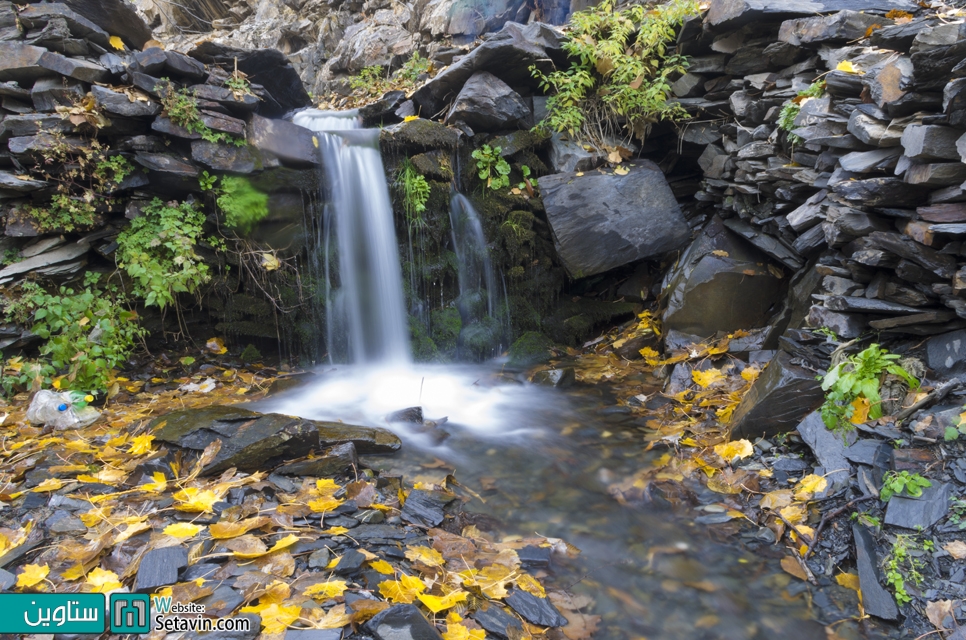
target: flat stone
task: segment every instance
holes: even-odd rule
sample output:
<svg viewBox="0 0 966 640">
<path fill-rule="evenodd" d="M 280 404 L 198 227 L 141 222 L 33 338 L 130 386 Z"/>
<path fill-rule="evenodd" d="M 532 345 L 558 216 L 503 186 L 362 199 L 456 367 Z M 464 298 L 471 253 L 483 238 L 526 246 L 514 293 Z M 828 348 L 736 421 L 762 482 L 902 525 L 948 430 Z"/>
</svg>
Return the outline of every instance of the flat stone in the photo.
<svg viewBox="0 0 966 640">
<path fill-rule="evenodd" d="M 848 131 L 864 143 L 879 147 L 894 147 L 900 145 L 903 132 L 903 128 L 893 127 L 890 121 L 881 120 L 855 109 L 850 116 L 847 127 Z"/>
<path fill-rule="evenodd" d="M 204 125 L 213 130 L 228 133 L 235 136 L 244 136 L 246 129 L 246 124 L 244 120 L 207 110 L 200 110 L 200 119 Z"/>
<path fill-rule="evenodd" d="M 804 264 L 802 257 L 774 237 L 757 229 L 750 224 L 737 218 L 730 218 L 724 221 L 725 226 L 755 246 L 768 256 L 781 263 L 793 271 L 798 271 Z"/>
<path fill-rule="evenodd" d="M 851 204 L 858 206 L 877 207 L 881 206 L 902 207 L 918 206 L 928 194 L 930 188 L 920 185 L 910 185 L 896 178 L 885 177 L 843 181 L 833 186 L 833 191 Z"/>
<path fill-rule="evenodd" d="M 918 309 L 905 305 L 881 300 L 850 296 L 833 296 L 825 301 L 825 306 L 833 311 L 856 313 L 899 314 L 915 313 Z"/>
<path fill-rule="evenodd" d="M 853 524 L 852 529 L 855 546 L 856 563 L 862 594 L 863 607 L 867 613 L 888 620 L 894 620 L 898 618 L 898 609 L 892 596 L 880 583 L 879 560 L 874 540 L 866 528 L 858 524 Z"/>
<path fill-rule="evenodd" d="M 204 140 L 194 140 L 191 145 L 192 155 L 192 160 L 215 170 L 243 174 L 249 174 L 259 168 L 260 163 L 250 147 L 209 142 Z"/>
<path fill-rule="evenodd" d="M 528 129 L 533 126 L 533 118 L 530 110 L 523 98 L 495 75 L 485 71 L 479 71 L 468 79 L 454 101 L 445 119 L 446 124 L 462 122 L 476 131 L 495 131 L 519 128 Z"/>
<path fill-rule="evenodd" d="M 779 351 L 758 378 L 736 408 L 731 421 L 733 438 L 756 439 L 761 436 L 766 438 L 795 429 L 807 415 L 814 411 L 824 400 L 824 393 L 813 372 L 792 363 L 790 355 L 784 351 Z"/>
<path fill-rule="evenodd" d="M 704 21 L 717 32 L 727 29 L 733 29 L 748 23 L 771 21 L 820 14 L 833 13 L 845 10 L 884 13 L 894 9 L 912 12 L 917 10 L 915 3 L 902 0 L 789 0 L 778 3 L 768 0 L 712 0 Z"/>
<path fill-rule="evenodd" d="M 289 163 L 299 166 L 320 164 L 320 157 L 318 149 L 318 140 L 315 134 L 308 129 L 291 123 L 279 120 L 272 120 L 257 115 L 253 115 L 249 125 L 247 138 L 250 144 L 259 149 L 273 154 L 285 163 Z"/>
<path fill-rule="evenodd" d="M 899 156 L 902 155 L 902 150 L 897 147 L 894 147 L 862 152 L 853 152 L 845 155 L 839 160 L 841 167 L 847 171 L 855 173 L 867 173 L 871 171 L 876 171 L 888 169 L 894 167 Z"/>
<path fill-rule="evenodd" d="M 867 331 L 869 317 L 863 314 L 849 313 L 838 313 L 820 305 L 811 305 L 806 320 L 808 326 L 816 328 L 825 327 L 835 332 L 840 338 L 849 339 L 857 338 Z"/>
<path fill-rule="evenodd" d="M 40 66 L 65 76 L 89 83 L 103 83 L 109 80 L 110 74 L 104 67 L 81 59 L 69 58 L 59 54 L 47 51 L 41 57 L 38 62 Z"/>
<path fill-rule="evenodd" d="M 85 39 L 95 43 L 102 47 L 109 47 L 109 34 L 87 18 L 61 3 L 32 4 L 18 14 L 22 24 L 29 29 L 40 29 L 46 25 L 52 20 L 60 20 L 64 21 L 71 35 L 77 38 Z"/>
<path fill-rule="evenodd" d="M 138 152 L 135 156 L 135 162 L 152 171 L 180 176 L 191 177 L 195 177 L 199 174 L 197 167 L 171 154 L 161 153 Z"/>
<path fill-rule="evenodd" d="M 222 565 L 214 562 L 199 562 L 185 568 L 180 578 L 183 582 L 187 582 L 203 578 L 207 581 L 214 579 L 211 577 L 222 568 Z"/>
<path fill-rule="evenodd" d="M 55 75 L 39 62 L 47 51 L 43 48 L 14 42 L 0 42 L 0 81 L 16 81 L 22 86 L 29 86 L 38 78 Z"/>
<path fill-rule="evenodd" d="M 235 94 L 232 90 L 227 87 L 220 87 L 212 85 L 202 84 L 191 86 L 189 89 L 198 99 L 216 102 L 228 108 L 234 112 L 238 112 L 247 113 L 255 111 L 258 107 L 259 101 L 255 95 L 247 94 Z"/>
<path fill-rule="evenodd" d="M 503 607 L 491 602 L 486 607 L 475 611 L 470 617 L 476 621 L 486 631 L 502 639 L 508 640 L 511 636 L 518 637 L 516 634 L 522 634 L 522 624 L 518 619 L 508 613 Z"/>
<path fill-rule="evenodd" d="M 959 330 L 935 336 L 927 341 L 926 345 L 928 366 L 941 378 L 946 378 L 966 373 L 966 331 Z"/>
<path fill-rule="evenodd" d="M 222 584 L 215 588 L 214 592 L 198 601 L 198 603 L 205 606 L 205 611 L 206 615 L 219 616 L 225 616 L 229 615 L 246 600 L 245 595 L 225 584 Z M 256 630 L 260 629 L 260 625 L 253 624 L 252 629 Z"/>
<path fill-rule="evenodd" d="M 656 165 L 648 161 L 639 161 L 639 165 L 623 176 L 594 174 L 579 177 L 574 174 L 556 174 L 540 178 L 540 188 L 558 255 L 568 272 L 575 278 L 585 277 L 645 258 L 658 256 L 680 248 L 689 238 L 689 228 L 664 176 Z"/>
<path fill-rule="evenodd" d="M 378 640 L 443 640 L 434 626 L 428 622 L 417 607 L 411 604 L 398 604 L 390 607 L 379 613 L 363 625 L 364 630 Z"/>
<path fill-rule="evenodd" d="M 41 254 L 9 265 L 0 270 L 0 284 L 5 284 L 21 274 L 33 271 L 53 265 L 68 263 L 86 255 L 90 247 L 89 243 L 82 242 L 71 243 Z"/>
<path fill-rule="evenodd" d="M 915 160 L 954 160 L 959 161 L 961 156 L 956 146 L 957 139 L 964 133 L 960 130 L 950 127 L 935 125 L 910 124 L 904 130 L 901 137 L 901 143 L 904 150 L 904 155 Z"/>
<path fill-rule="evenodd" d="M 160 75 L 166 67 L 167 58 L 163 49 L 159 47 L 155 46 L 134 53 L 134 57 L 137 63 L 137 67 L 144 73 L 150 75 Z"/>
<path fill-rule="evenodd" d="M 157 587 L 171 585 L 177 583 L 179 570 L 188 565 L 188 553 L 186 548 L 182 546 L 174 546 L 157 549 L 153 549 L 144 554 L 139 565 L 134 587 L 135 592 L 151 592 Z"/>
<path fill-rule="evenodd" d="M 151 30 L 140 16 L 133 3 L 122 0 L 63 0 L 65 4 L 75 12 L 96 25 L 105 32 L 120 36 L 125 43 L 132 49 L 136 51 L 141 50 L 146 42 L 154 37 Z"/>
<path fill-rule="evenodd" d="M 328 564 L 330 560 L 330 552 L 326 547 L 315 551 L 309 555 L 307 565 L 308 563 L 309 568 L 317 568 L 315 569 L 325 568 Z"/>
<path fill-rule="evenodd" d="M 443 508 L 454 499 L 449 495 L 439 492 L 420 490 L 412 490 L 407 498 L 401 514 L 402 519 L 407 522 L 420 524 L 434 527 L 439 525 L 444 520 L 444 513 Z"/>
<path fill-rule="evenodd" d="M 21 179 L 17 177 L 18 174 L 0 170 L 0 189 L 3 189 L 19 193 L 27 193 L 48 187 L 49 183 L 41 180 L 27 179 Z"/>
<path fill-rule="evenodd" d="M 901 102 L 907 97 L 908 88 L 913 85 L 914 71 L 914 64 L 908 56 L 897 56 L 875 65 L 869 69 L 863 78 L 863 82 L 869 90 L 869 94 L 873 102 L 879 107 L 891 111 L 891 106 Z M 921 103 L 923 99 L 919 98 L 915 102 Z"/>
<path fill-rule="evenodd" d="M 825 477 L 828 482 L 827 488 L 820 497 L 831 495 L 848 486 L 851 475 L 851 468 L 846 453 L 848 444 L 856 441 L 857 437 L 855 431 L 850 431 L 843 434 L 830 431 L 823 422 L 819 413 L 815 411 L 807 416 L 798 426 L 797 430 L 802 439 L 812 451 L 819 463 L 825 470 Z"/>
<path fill-rule="evenodd" d="M 383 147 L 390 146 L 403 147 L 416 151 L 423 151 L 440 149 L 453 150 L 457 147 L 459 140 L 459 134 L 455 129 L 425 118 L 413 120 L 385 127 L 380 132 L 380 142 Z"/>
<path fill-rule="evenodd" d="M 75 80 L 58 77 L 47 77 L 37 79 L 30 91 L 29 95 L 36 110 L 44 112 L 53 112 L 57 106 L 71 106 L 86 95 L 86 89 L 83 84 Z"/>
<path fill-rule="evenodd" d="M 66 511 L 57 511 L 49 518 L 44 523 L 48 530 L 53 533 L 70 534 L 83 534 L 87 532 L 87 526 L 77 517 Z"/>
<path fill-rule="evenodd" d="M 165 67 L 171 74 L 196 81 L 205 79 L 208 74 L 204 64 L 200 61 L 176 51 L 165 51 L 164 53 L 166 60 Z"/>
<path fill-rule="evenodd" d="M 95 85 L 90 89 L 98 106 L 108 113 L 126 117 L 154 117 L 161 113 L 161 105 L 153 100 L 132 100 L 125 94 Z"/>
<path fill-rule="evenodd" d="M 550 158 L 551 166 L 556 173 L 567 173 L 589 171 L 603 165 L 607 156 L 595 150 L 587 150 L 581 144 L 556 132 L 551 136 Z"/>
<path fill-rule="evenodd" d="M 12 2 L 6 2 L 0 6 L 0 41 L 20 40 L 23 36 L 23 29 L 17 18 L 17 11 Z"/>
<path fill-rule="evenodd" d="M 367 560 L 366 555 L 355 549 L 350 549 L 343 554 L 333 571 L 336 575 L 345 576 L 350 576 L 356 573 L 360 570 Z"/>
<path fill-rule="evenodd" d="M 889 500 L 884 521 L 890 525 L 911 529 L 927 529 L 947 515 L 949 507 L 949 499 L 951 492 L 951 484 L 933 482 L 932 486 L 923 489 L 923 494 L 918 498 L 914 498 L 903 495 L 895 495 Z"/>
<path fill-rule="evenodd" d="M 843 10 L 829 15 L 804 18 L 784 21 L 781 25 L 778 36 L 779 40 L 797 46 L 804 44 L 832 42 L 843 42 L 861 39 L 872 26 L 881 27 L 888 21 L 879 16 L 847 10 Z"/>
<path fill-rule="evenodd" d="M 193 450 L 202 450 L 216 439 L 221 439 L 223 444 L 219 453 L 204 470 L 205 474 L 218 473 L 232 467 L 245 471 L 253 471 L 272 466 L 286 459 L 303 457 L 313 451 L 351 442 L 360 453 L 389 453 L 397 450 L 401 445 L 397 437 L 387 430 L 336 423 L 312 421 L 276 414 L 261 414 L 241 409 L 215 406 L 202 410 L 175 412 L 157 419 L 150 425 L 157 440 L 176 444 Z"/>
<path fill-rule="evenodd" d="M 360 465 L 356 452 L 355 446 L 351 441 L 331 448 L 324 455 L 310 459 L 286 464 L 277 468 L 275 472 L 287 475 L 321 477 L 327 477 L 339 474 L 353 468 L 358 469 Z"/>
<path fill-rule="evenodd" d="M 921 185 L 936 187 L 957 185 L 966 180 L 966 164 L 958 162 L 913 164 L 906 170 L 904 178 L 908 184 Z"/>
<path fill-rule="evenodd" d="M 564 626 L 569 623 L 550 602 L 548 598 L 540 598 L 522 590 L 514 589 L 503 601 L 518 614 L 530 623 L 545 627 L 555 627 Z"/>
<path fill-rule="evenodd" d="M 159 116 L 152 123 L 151 128 L 152 130 L 163 134 L 191 140 L 201 140 L 201 134 L 191 131 L 186 128 L 176 124 L 167 117 Z"/>
</svg>

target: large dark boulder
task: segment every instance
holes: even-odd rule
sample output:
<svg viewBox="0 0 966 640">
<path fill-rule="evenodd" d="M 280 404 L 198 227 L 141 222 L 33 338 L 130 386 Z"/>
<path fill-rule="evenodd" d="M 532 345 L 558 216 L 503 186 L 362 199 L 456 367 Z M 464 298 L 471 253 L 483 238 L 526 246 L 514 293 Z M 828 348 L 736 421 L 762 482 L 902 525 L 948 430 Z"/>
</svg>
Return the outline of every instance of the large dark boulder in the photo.
<svg viewBox="0 0 966 640">
<path fill-rule="evenodd" d="M 157 440 L 200 452 L 217 439 L 223 441 L 218 454 L 203 470 L 203 474 L 218 474 L 232 467 L 248 472 L 267 469 L 286 460 L 304 457 L 312 452 L 319 452 L 328 447 L 351 442 L 360 453 L 390 453 L 399 449 L 401 443 L 393 433 L 383 429 L 309 420 L 278 414 L 262 414 L 236 407 L 214 406 L 205 409 L 175 412 L 156 419 L 149 426 Z"/>
<path fill-rule="evenodd" d="M 129 48 L 136 50 L 140 50 L 148 40 L 154 39 L 151 30 L 138 13 L 133 3 L 128 0 L 63 0 L 63 4 L 80 16 L 87 22 L 92 23 L 109 34 L 119 36 Z M 22 4 L 36 4 L 28 1 Z"/>
<path fill-rule="evenodd" d="M 550 71 L 554 64 L 565 65 L 566 57 L 562 49 L 562 34 L 552 27 L 541 23 L 532 23 L 525 26 L 517 23 L 507 23 L 499 32 L 487 35 L 483 44 L 440 73 L 413 94 L 413 99 L 422 114 L 426 117 L 439 113 L 460 91 L 467 80 L 478 71 L 489 71 L 510 86 L 516 88 L 524 87 L 537 88 L 529 68 L 532 64 Z"/>
<path fill-rule="evenodd" d="M 689 238 L 690 230 L 663 174 L 655 163 L 640 160 L 626 175 L 594 173 L 578 177 L 575 173 L 554 174 L 540 179 L 540 188 L 558 255 L 571 276 L 578 278 L 600 273 L 641 259 L 655 257 L 682 248 Z"/>
<path fill-rule="evenodd" d="M 772 0 L 713 0 L 705 17 L 705 22 L 716 31 L 731 29 L 750 23 L 767 20 L 771 21 L 836 12 L 845 10 L 875 13 L 885 13 L 893 9 L 908 11 L 915 11 L 919 8 L 912 0 L 783 0 L 779 2 Z"/>
<path fill-rule="evenodd" d="M 307 128 L 285 121 L 266 118 L 253 114 L 248 126 L 247 138 L 250 144 L 260 150 L 273 154 L 285 163 L 301 166 L 307 166 L 318 164 L 320 156 L 318 151 L 319 145 L 317 135 Z"/>
<path fill-rule="evenodd" d="M 528 129 L 534 125 L 531 111 L 522 97 L 496 76 L 486 71 L 481 71 L 474 74 L 464 85 L 453 104 L 446 118 L 447 125 L 462 122 L 475 131 L 495 131 L 511 129 Z"/>
<path fill-rule="evenodd" d="M 664 314 L 664 327 L 693 335 L 708 337 L 719 331 L 727 332 L 764 326 L 768 320 L 770 309 L 779 300 L 783 282 L 781 271 L 769 266 L 769 260 L 766 255 L 724 227 L 720 219 L 715 217 L 705 227 L 678 261 L 677 266 L 669 272 L 665 282 L 666 310 Z"/>
<path fill-rule="evenodd" d="M 265 93 L 258 107 L 258 113 L 267 117 L 280 117 L 293 110 L 310 106 L 312 102 L 297 72 L 284 54 L 274 49 L 245 50 L 232 48 L 206 40 L 187 55 L 206 64 L 234 65 L 236 60 L 238 69 L 245 74 L 250 82 L 263 88 Z"/>
</svg>

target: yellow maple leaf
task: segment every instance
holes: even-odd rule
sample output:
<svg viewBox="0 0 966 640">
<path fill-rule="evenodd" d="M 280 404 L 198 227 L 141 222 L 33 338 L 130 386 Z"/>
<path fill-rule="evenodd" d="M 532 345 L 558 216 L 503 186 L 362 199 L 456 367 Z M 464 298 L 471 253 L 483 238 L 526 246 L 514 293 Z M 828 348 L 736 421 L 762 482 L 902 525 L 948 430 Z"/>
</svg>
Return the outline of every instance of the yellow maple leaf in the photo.
<svg viewBox="0 0 966 640">
<path fill-rule="evenodd" d="M 445 564 L 445 560 L 439 552 L 433 549 L 423 546 L 417 546 L 406 549 L 405 557 L 412 562 L 418 562 L 427 566 L 434 567 L 440 567 Z"/>
<path fill-rule="evenodd" d="M 727 379 L 723 372 L 715 368 L 711 368 L 705 371 L 692 370 L 692 378 L 701 388 L 706 388 L 715 383 Z"/>
<path fill-rule="evenodd" d="M 753 367 L 745 367 L 741 373 L 741 377 L 747 381 L 754 382 L 759 377 L 761 370 L 757 368 Z"/>
<path fill-rule="evenodd" d="M 759 505 L 762 509 L 780 509 L 788 506 L 792 503 L 793 497 L 793 491 L 790 489 L 783 489 L 770 492 L 763 495 Z"/>
<path fill-rule="evenodd" d="M 59 489 L 65 484 L 62 480 L 55 478 L 48 478 L 30 490 L 33 492 L 51 492 Z"/>
<path fill-rule="evenodd" d="M 714 452 L 727 462 L 732 462 L 736 459 L 743 459 L 752 455 L 754 451 L 752 443 L 746 439 L 743 439 L 719 444 L 714 446 Z"/>
<path fill-rule="evenodd" d="M 857 592 L 861 593 L 859 579 L 858 575 L 853 573 L 842 573 L 836 576 L 836 581 L 839 585 Z"/>
<path fill-rule="evenodd" d="M 846 60 L 842 61 L 836 65 L 836 70 L 851 74 L 858 74 L 862 72 L 854 66 L 852 62 Z"/>
<path fill-rule="evenodd" d="M 321 533 L 335 536 L 342 535 L 348 532 L 350 529 L 343 527 L 339 526 L 335 526 L 321 531 Z"/>
<path fill-rule="evenodd" d="M 339 629 L 351 623 L 352 617 L 347 611 L 345 605 L 340 605 L 330 609 L 321 616 L 317 615 L 309 618 L 312 629 Z M 318 612 L 322 610 L 314 608 L 313 612 Z"/>
<path fill-rule="evenodd" d="M 331 511 L 339 507 L 344 502 L 341 500 L 329 497 L 322 497 L 318 499 L 308 502 L 308 506 L 313 512 L 320 513 Z"/>
<path fill-rule="evenodd" d="M 460 623 L 462 619 L 457 613 L 451 612 L 446 619 L 447 629 L 442 635 L 443 640 L 486 640 L 485 630 L 477 629 L 471 630 Z"/>
<path fill-rule="evenodd" d="M 238 610 L 242 613 L 257 613 L 261 618 L 261 624 L 265 634 L 281 634 L 293 623 L 299 618 L 301 610 L 300 605 L 283 606 L 277 603 L 272 603 L 267 605 L 248 606 Z"/>
<path fill-rule="evenodd" d="M 810 474 L 800 480 L 795 487 L 795 498 L 802 501 L 810 499 L 815 494 L 824 491 L 827 486 L 827 481 L 824 477 L 814 474 Z"/>
<path fill-rule="evenodd" d="M 155 437 L 152 435 L 146 434 L 137 437 L 132 440 L 129 452 L 134 455 L 143 455 L 151 452 L 151 445 Z"/>
<path fill-rule="evenodd" d="M 163 529 L 163 533 L 176 538 L 189 538 L 198 534 L 204 527 L 190 523 L 184 522 L 169 525 Z"/>
<path fill-rule="evenodd" d="M 245 519 L 235 522 L 219 522 L 215 523 L 210 526 L 210 532 L 213 539 L 227 539 L 243 535 L 254 529 L 265 526 L 271 522 L 270 518 L 263 516 Z"/>
<path fill-rule="evenodd" d="M 420 119 L 419 118 L 419 116 L 414 115 L 410 115 L 405 117 L 404 118 L 404 122 L 408 122 L 412 121 Z"/>
<path fill-rule="evenodd" d="M 340 580 L 332 580 L 315 584 L 309 587 L 304 591 L 304 595 L 322 600 L 325 600 L 340 596 L 344 593 L 347 587 L 346 581 Z"/>
<path fill-rule="evenodd" d="M 798 504 L 793 504 L 779 510 L 779 513 L 792 524 L 798 524 L 804 520 L 805 511 L 804 507 Z"/>
<path fill-rule="evenodd" d="M 81 515 L 80 518 L 86 527 L 93 527 L 102 521 L 108 518 L 113 508 L 112 506 L 105 506 L 101 507 L 95 507 Z"/>
<path fill-rule="evenodd" d="M 385 561 L 380 559 L 375 561 L 370 562 L 370 567 L 382 574 L 387 575 L 393 575 L 395 572 L 393 567 L 389 563 Z"/>
<path fill-rule="evenodd" d="M 105 593 L 119 589 L 123 586 L 119 580 L 116 573 L 97 567 L 88 574 L 85 585 L 90 592 L 101 593 Z"/>
<path fill-rule="evenodd" d="M 194 487 L 188 487 L 174 494 L 173 498 L 177 502 L 175 509 L 188 512 L 202 512 L 209 513 L 213 512 L 213 505 L 219 501 L 219 496 L 213 491 L 209 489 L 201 489 Z"/>
<path fill-rule="evenodd" d="M 16 586 L 22 589 L 32 587 L 43 581 L 49 573 L 49 565 L 28 564 L 23 567 L 23 571 L 18 576 Z"/>
<path fill-rule="evenodd" d="M 468 595 L 467 591 L 454 591 L 444 596 L 440 597 L 424 594 L 418 594 L 417 597 L 429 610 L 435 614 L 439 612 L 453 607 L 460 602 L 465 601 Z"/>
<path fill-rule="evenodd" d="M 859 397 L 852 402 L 853 412 L 850 421 L 853 424 L 862 424 L 866 422 L 871 408 L 871 403 L 866 397 Z"/>
<path fill-rule="evenodd" d="M 300 539 L 295 534 L 289 534 L 275 543 L 271 548 L 266 550 L 242 551 L 233 551 L 234 556 L 239 558 L 248 559 L 261 557 L 288 547 L 294 544 Z"/>
<path fill-rule="evenodd" d="M 158 493 L 165 491 L 167 487 L 167 482 L 163 472 L 154 472 L 152 475 L 154 482 L 147 483 L 138 487 L 139 490 Z"/>
<path fill-rule="evenodd" d="M 546 598 L 546 593 L 542 585 L 534 577 L 529 574 L 523 573 L 516 578 L 515 582 L 518 588 L 537 597 L 542 598 Z"/>
<path fill-rule="evenodd" d="M 125 46 L 122 40 L 119 36 L 111 36 L 109 40 L 111 46 L 117 50 L 124 50 Z"/>
<path fill-rule="evenodd" d="M 499 564 L 493 564 L 478 571 L 473 569 L 462 572 L 458 575 L 464 578 L 464 585 L 471 586 L 478 586 L 487 597 L 494 599 L 501 599 L 507 596 L 508 592 L 505 587 L 505 583 L 510 580 L 514 570 L 510 567 Z"/>
<path fill-rule="evenodd" d="M 86 570 L 82 563 L 78 563 L 64 571 L 61 575 L 62 579 L 69 581 L 73 581 L 84 577 L 86 573 Z"/>
<path fill-rule="evenodd" d="M 381 595 L 392 602 L 407 604 L 412 603 L 418 594 L 426 590 L 426 585 L 417 577 L 401 574 L 398 580 L 389 580 L 379 583 L 378 587 Z"/>
<path fill-rule="evenodd" d="M 327 478 L 316 480 L 316 489 L 320 495 L 329 495 L 333 494 L 343 487 L 340 487 L 334 480 Z"/>
</svg>

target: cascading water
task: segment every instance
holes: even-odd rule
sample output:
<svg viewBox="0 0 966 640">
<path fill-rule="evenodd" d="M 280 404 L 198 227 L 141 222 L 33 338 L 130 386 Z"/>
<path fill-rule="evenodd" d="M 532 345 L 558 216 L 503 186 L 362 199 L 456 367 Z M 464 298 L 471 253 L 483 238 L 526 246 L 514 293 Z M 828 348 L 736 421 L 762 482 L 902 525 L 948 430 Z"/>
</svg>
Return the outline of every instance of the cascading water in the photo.
<svg viewBox="0 0 966 640">
<path fill-rule="evenodd" d="M 332 112 L 309 109 L 296 114 L 292 122 L 318 133 L 322 162 L 330 197 L 326 215 L 325 248 L 329 252 L 333 225 L 338 253 L 338 288 L 332 288 L 331 260 L 326 259 L 327 302 L 327 328 L 330 359 L 343 358 L 358 364 L 405 363 L 411 360 L 401 272 L 389 193 L 378 143 L 379 131 L 362 129 L 356 111 Z"/>
</svg>

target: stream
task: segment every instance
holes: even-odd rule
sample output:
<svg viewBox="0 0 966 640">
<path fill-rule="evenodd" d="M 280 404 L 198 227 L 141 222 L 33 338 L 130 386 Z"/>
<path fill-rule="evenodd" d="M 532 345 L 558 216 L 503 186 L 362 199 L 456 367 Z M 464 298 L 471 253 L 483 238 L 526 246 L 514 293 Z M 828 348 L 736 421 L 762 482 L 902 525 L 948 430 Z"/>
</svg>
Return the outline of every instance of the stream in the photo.
<svg viewBox="0 0 966 640">
<path fill-rule="evenodd" d="M 604 387 L 576 386 L 564 392 L 525 383 L 493 366 L 410 366 L 392 367 L 331 366 L 318 369 L 320 381 L 307 388 L 265 400 L 260 408 L 304 417 L 393 428 L 405 442 L 402 451 L 391 457 L 367 456 L 364 464 L 387 474 L 404 476 L 407 481 L 441 481 L 448 472 L 486 501 L 474 498 L 463 509 L 491 515 L 502 523 L 495 535 L 540 535 L 562 539 L 582 550 L 577 559 L 555 564 L 548 584 L 594 600 L 588 612 L 603 617 L 593 638 L 637 640 L 641 638 L 806 639 L 826 637 L 821 625 L 813 621 L 803 584 L 782 571 L 778 563 L 783 548 L 765 545 L 769 552 L 757 554 L 742 549 L 735 539 L 715 539 L 716 528 L 694 523 L 695 517 L 722 512 L 722 496 L 696 486 L 687 488 L 698 492 L 699 509 L 655 500 L 643 507 L 622 506 L 608 494 L 607 485 L 622 479 L 661 455 L 660 451 L 643 452 L 644 420 L 615 405 Z M 440 425 L 420 434 L 409 426 L 389 425 L 384 416 L 410 406 L 422 406 L 426 420 Z M 741 533 L 754 532 L 756 527 L 744 526 Z"/>
</svg>

